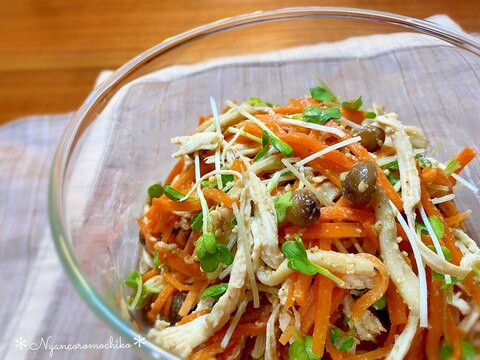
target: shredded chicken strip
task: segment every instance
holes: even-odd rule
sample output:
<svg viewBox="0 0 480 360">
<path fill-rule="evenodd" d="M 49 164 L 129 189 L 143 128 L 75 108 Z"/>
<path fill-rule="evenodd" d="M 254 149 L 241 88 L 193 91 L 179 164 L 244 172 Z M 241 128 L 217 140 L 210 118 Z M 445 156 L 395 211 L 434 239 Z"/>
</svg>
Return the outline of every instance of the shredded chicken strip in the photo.
<svg viewBox="0 0 480 360">
<path fill-rule="evenodd" d="M 201 132 L 203 133 L 198 133 L 188 136 L 181 136 L 172 138 L 171 141 L 172 144 L 180 145 L 180 149 L 171 156 L 173 157 L 181 157 L 185 155 L 191 154 L 197 151 L 202 150 L 213 150 L 223 143 L 223 135 L 215 132 Z"/>
<path fill-rule="evenodd" d="M 230 109 L 225 113 L 219 115 L 218 119 L 222 130 L 228 127 L 232 126 L 236 124 L 245 118 L 244 116 L 235 110 Z M 211 117 L 199 126 L 193 133 L 200 133 L 210 131 L 215 131 L 215 125 L 213 117 Z M 254 113 L 258 110 L 247 103 L 244 103 L 239 106 L 244 110 L 249 113 Z"/>
<path fill-rule="evenodd" d="M 222 295 L 209 314 L 201 316 L 190 322 L 182 325 L 170 327 L 160 331 L 154 329 L 150 330 L 148 337 L 160 346 L 173 353 L 183 358 L 185 358 L 198 346 L 205 342 L 217 331 L 227 323 L 231 315 L 236 309 L 244 296 L 246 279 L 245 252 L 243 248 L 243 242 L 238 242 L 237 249 L 234 260 L 227 291 Z"/>
<path fill-rule="evenodd" d="M 366 310 L 362 317 L 361 321 L 355 322 L 351 318 L 351 307 L 353 300 L 351 295 L 347 295 L 343 301 L 343 311 L 346 316 L 350 319 L 349 324 L 353 325 L 354 328 L 359 340 L 366 341 L 375 341 L 376 336 L 383 332 L 387 331 L 379 320 L 370 310 Z"/>
<path fill-rule="evenodd" d="M 379 237 L 381 257 L 388 269 L 391 279 L 394 283 L 400 295 L 408 306 L 412 314 L 419 315 L 419 294 L 420 292 L 419 281 L 416 275 L 405 260 L 399 248 L 397 241 L 397 231 L 395 219 L 387 197 L 382 189 L 378 189 L 374 199 L 376 221 L 381 225 Z"/>
<path fill-rule="evenodd" d="M 269 193 L 267 188 L 256 175 L 251 165 L 247 163 L 247 169 L 245 173 L 245 177 L 246 185 L 250 192 L 250 196 L 254 204 L 254 216 L 251 229 L 254 239 L 262 244 L 261 251 L 261 258 L 269 267 L 276 269 L 282 262 L 284 257 L 279 247 L 276 212 L 273 200 Z"/>
<path fill-rule="evenodd" d="M 345 254 L 334 251 L 319 250 L 314 248 L 307 251 L 308 260 L 332 272 L 343 274 L 370 277 L 375 277 L 375 269 L 374 264 L 367 259 L 355 254 Z M 262 267 L 261 266 L 257 272 L 257 276 L 260 282 L 268 286 L 275 286 L 285 281 L 294 271 L 288 268 L 288 260 L 286 260 L 274 271 Z M 362 282 L 362 286 L 366 283 Z"/>
<path fill-rule="evenodd" d="M 406 355 L 409 349 L 418 327 L 419 317 L 412 312 L 411 311 L 408 317 L 406 326 L 400 335 L 396 339 L 393 347 L 389 354 L 385 360 L 402 360 Z"/>
<path fill-rule="evenodd" d="M 265 356 L 265 360 L 275 360 L 279 359 L 277 348 L 277 335 L 276 331 L 277 327 L 276 324 L 279 314 L 280 304 L 278 303 L 274 304 L 272 312 L 267 322 L 266 331 L 266 339 Z"/>
<path fill-rule="evenodd" d="M 404 209 L 409 226 L 414 228 L 415 214 L 415 208 L 420 201 L 421 193 L 420 180 L 416 166 L 415 155 L 410 139 L 405 130 L 403 125 L 393 116 L 386 115 L 385 117 L 379 117 L 378 121 L 386 126 L 387 132 L 391 134 L 393 145 L 396 151 L 397 160 L 399 165 L 401 187 L 402 191 L 401 193 Z"/>
</svg>

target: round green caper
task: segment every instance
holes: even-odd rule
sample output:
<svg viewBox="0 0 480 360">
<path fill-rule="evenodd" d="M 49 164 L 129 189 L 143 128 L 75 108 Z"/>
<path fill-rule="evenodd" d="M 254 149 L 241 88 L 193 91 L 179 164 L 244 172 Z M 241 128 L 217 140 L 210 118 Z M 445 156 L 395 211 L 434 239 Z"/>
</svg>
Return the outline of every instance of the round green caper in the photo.
<svg viewBox="0 0 480 360">
<path fill-rule="evenodd" d="M 367 149 L 367 151 L 372 152 L 379 150 L 383 146 L 385 139 L 385 131 L 381 128 L 377 126 L 373 125 L 366 125 L 368 126 L 363 126 L 357 129 L 352 130 L 352 135 L 361 137 L 361 142 L 360 140 L 361 145 Z"/>
<path fill-rule="evenodd" d="M 295 190 L 292 195 L 292 206 L 287 209 L 286 216 L 287 220 L 293 224 L 302 227 L 306 227 L 315 223 L 318 219 L 320 215 L 320 208 L 321 206 L 315 195 L 310 191 L 304 188 Z"/>
<path fill-rule="evenodd" d="M 378 177 L 376 166 L 371 162 L 361 162 L 354 165 L 350 171 L 346 175 L 342 181 L 342 195 L 355 205 L 366 205 L 372 200 L 375 194 L 377 177 Z"/>
</svg>

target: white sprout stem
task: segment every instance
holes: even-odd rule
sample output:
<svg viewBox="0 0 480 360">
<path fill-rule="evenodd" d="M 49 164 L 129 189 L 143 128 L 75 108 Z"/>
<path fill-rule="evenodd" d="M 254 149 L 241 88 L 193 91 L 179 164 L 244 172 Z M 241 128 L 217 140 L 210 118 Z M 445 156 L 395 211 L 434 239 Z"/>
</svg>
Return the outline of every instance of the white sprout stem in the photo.
<svg viewBox="0 0 480 360">
<path fill-rule="evenodd" d="M 242 132 L 244 129 L 244 127 L 242 127 L 227 144 L 223 149 L 221 159 L 222 163 L 225 163 L 226 155 L 226 154 L 230 147 L 234 146 L 233 145 L 238 139 L 242 134 Z"/>
<path fill-rule="evenodd" d="M 424 223 L 431 238 L 437 254 L 441 259 L 446 261 L 444 254 L 438 239 L 431 225 L 427 215 L 422 205 L 420 203 L 419 209 L 420 215 Z M 451 284 L 451 276 L 449 275 L 444 275 L 445 277 L 445 281 L 447 284 Z"/>
<path fill-rule="evenodd" d="M 426 279 L 426 274 L 421 255 L 417 242 L 416 237 L 417 236 L 409 226 L 394 204 L 389 200 L 390 205 L 395 213 L 397 219 L 405 231 L 408 239 L 411 245 L 417 267 L 418 271 L 419 286 L 420 292 L 419 296 L 420 308 L 420 327 L 428 327 L 428 299 Z"/>
<path fill-rule="evenodd" d="M 233 175 L 238 177 L 239 179 L 243 179 L 243 178 L 242 174 L 236 171 L 230 170 L 224 170 L 216 171 L 218 170 L 214 170 L 202 176 L 194 185 L 185 196 L 178 200 L 178 201 L 182 202 L 188 199 L 197 189 L 201 184 L 202 181 L 209 178 L 210 177 L 217 174 L 229 175 Z"/>
<path fill-rule="evenodd" d="M 313 193 L 322 204 L 329 204 L 329 201 L 323 197 L 321 195 L 313 185 L 286 159 L 281 159 L 282 162 L 288 170 L 289 170 L 301 181 L 302 181 L 307 188 L 309 190 Z"/>
<path fill-rule="evenodd" d="M 361 136 L 358 136 L 353 138 L 345 140 L 333 145 L 328 147 L 313 154 L 296 163 L 296 166 L 302 166 L 309 162 L 314 160 L 332 151 L 348 145 L 357 142 L 361 140 Z"/>
<path fill-rule="evenodd" d="M 229 127 L 226 131 L 232 133 L 236 134 L 240 134 L 240 135 L 248 138 L 260 144 L 262 144 L 262 139 L 251 134 L 242 130 L 233 127 Z"/>
<path fill-rule="evenodd" d="M 242 315 L 245 313 L 248 302 L 247 298 L 246 297 L 240 304 L 238 307 L 236 312 L 223 338 L 221 343 L 221 347 L 225 349 L 227 346 L 239 321 Z"/>
<path fill-rule="evenodd" d="M 433 198 L 431 200 L 433 204 L 438 204 L 446 202 L 452 200 L 454 200 L 455 196 L 454 194 L 448 194 L 446 195 L 441 197 Z"/>
<path fill-rule="evenodd" d="M 200 201 L 203 215 L 202 224 L 202 230 L 203 234 L 207 234 L 208 230 L 209 211 L 207 202 L 201 189 L 198 189 L 197 194 Z"/>
<path fill-rule="evenodd" d="M 257 125 L 263 130 L 267 131 L 270 135 L 272 132 L 264 123 L 259 120 L 254 116 L 235 104 L 229 100 L 227 100 L 226 103 L 227 105 Z"/>
<path fill-rule="evenodd" d="M 479 190 L 477 187 L 461 177 L 457 174 L 456 173 L 452 173 L 451 175 L 452 177 L 463 185 L 470 189 L 470 190 L 476 194 L 480 191 Z"/>
<path fill-rule="evenodd" d="M 287 124 L 293 125 L 297 126 L 321 131 L 327 133 L 329 133 L 342 137 L 346 136 L 344 132 L 338 129 L 322 125 L 307 122 L 298 120 L 284 118 L 280 118 L 280 122 Z"/>
<path fill-rule="evenodd" d="M 210 96 L 210 103 L 214 120 L 216 131 L 219 135 L 222 135 L 221 127 L 217 108 L 215 101 L 212 96 L 211 98 Z M 218 171 L 222 170 L 221 169 L 219 148 L 218 146 L 215 152 L 215 169 Z M 220 190 L 224 187 L 223 186 L 221 175 L 217 173 L 216 176 L 218 187 Z"/>
<path fill-rule="evenodd" d="M 340 120 L 340 121 L 345 123 L 346 125 L 351 127 L 353 129 L 357 129 L 361 127 L 361 125 L 359 125 L 354 122 L 342 117 Z"/>
<path fill-rule="evenodd" d="M 200 170 L 200 158 L 198 152 L 195 152 L 194 163 L 195 161 L 194 167 L 195 165 L 195 181 L 198 182 L 199 182 L 201 177 Z"/>
<path fill-rule="evenodd" d="M 239 209 L 236 203 L 232 203 L 232 209 L 237 222 L 241 222 L 241 226 L 237 226 L 238 233 L 238 237 L 237 242 L 242 243 L 245 254 L 245 261 L 250 265 L 246 266 L 250 285 L 253 295 L 253 300 L 254 308 L 258 308 L 260 305 L 258 290 L 255 292 L 256 286 L 256 282 L 251 261 L 250 247 L 245 227 L 243 226 L 244 222 L 244 215 L 245 211 L 244 202 L 241 202 L 241 209 Z"/>
</svg>

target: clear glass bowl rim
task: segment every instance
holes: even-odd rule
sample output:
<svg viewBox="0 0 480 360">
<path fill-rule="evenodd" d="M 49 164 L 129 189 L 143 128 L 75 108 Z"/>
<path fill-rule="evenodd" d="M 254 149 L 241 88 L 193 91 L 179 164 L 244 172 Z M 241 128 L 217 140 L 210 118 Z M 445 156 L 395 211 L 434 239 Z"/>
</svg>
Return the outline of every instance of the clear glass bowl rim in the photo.
<svg viewBox="0 0 480 360">
<path fill-rule="evenodd" d="M 305 18 L 347 19 L 391 25 L 429 35 L 442 40 L 480 56 L 480 41 L 469 35 L 451 30 L 432 22 L 405 16 L 383 12 L 363 9 L 332 7 L 295 7 L 275 10 L 259 11 L 216 21 L 193 29 L 176 36 L 164 40 L 157 45 L 147 50 L 131 60 L 117 70 L 103 82 L 93 90 L 84 103 L 73 116 L 66 128 L 57 148 L 50 173 L 48 203 L 49 221 L 57 253 L 70 280 L 74 286 L 93 311 L 117 333 L 129 339 L 138 339 L 139 333 L 116 313 L 104 300 L 81 270 L 69 241 L 64 215 L 65 204 L 63 195 L 64 175 L 69 163 L 71 151 L 90 122 L 86 122 L 86 116 L 95 106 L 108 99 L 107 95 L 115 85 L 119 84 L 139 68 L 150 60 L 179 46 L 209 35 L 242 26 L 272 21 Z M 147 341 L 141 347 L 154 357 L 177 358 L 166 351 Z"/>
</svg>

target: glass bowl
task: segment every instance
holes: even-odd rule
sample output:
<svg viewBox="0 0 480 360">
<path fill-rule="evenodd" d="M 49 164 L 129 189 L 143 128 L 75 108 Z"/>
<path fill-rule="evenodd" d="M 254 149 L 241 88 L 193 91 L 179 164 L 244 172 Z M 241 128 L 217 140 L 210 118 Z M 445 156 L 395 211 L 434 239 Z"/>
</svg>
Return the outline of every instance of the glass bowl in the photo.
<svg viewBox="0 0 480 360">
<path fill-rule="evenodd" d="M 242 101 L 255 96 L 277 103 L 303 95 L 316 83 L 315 75 L 319 75 L 346 100 L 362 95 L 365 105 L 375 101 L 398 113 L 405 123 L 422 127 L 433 143 L 441 143 L 437 156 L 444 161 L 467 144 L 475 148 L 478 141 L 478 115 L 480 111 L 480 44 L 476 39 L 429 22 L 391 14 L 357 9 L 311 7 L 259 12 L 221 20 L 189 31 L 164 41 L 128 62 L 95 89 L 71 120 L 60 142 L 51 172 L 49 191 L 50 221 L 58 254 L 73 284 L 97 315 L 131 343 L 140 332 L 131 322 L 142 323 L 124 307 L 123 276 L 138 264 L 138 229 L 136 220 L 141 214 L 148 186 L 155 181 L 164 180 L 173 160 L 170 155 L 174 149 L 169 140 L 173 136 L 188 133 L 195 128 L 199 115 L 210 114 L 208 96 L 213 96 L 221 108 L 227 99 Z M 461 210 L 471 208 L 474 214 L 467 225 L 474 236 L 480 235 L 480 223 L 474 221 L 480 210 L 478 198 L 466 189 L 459 189 L 457 202 Z M 153 358 L 176 358 L 148 341 L 140 348 Z M 470 181 L 479 184 L 480 161 L 476 160 L 461 174 Z"/>
</svg>

